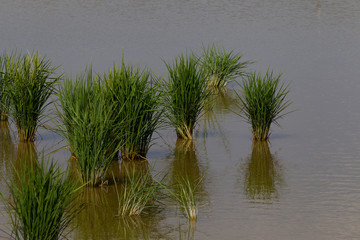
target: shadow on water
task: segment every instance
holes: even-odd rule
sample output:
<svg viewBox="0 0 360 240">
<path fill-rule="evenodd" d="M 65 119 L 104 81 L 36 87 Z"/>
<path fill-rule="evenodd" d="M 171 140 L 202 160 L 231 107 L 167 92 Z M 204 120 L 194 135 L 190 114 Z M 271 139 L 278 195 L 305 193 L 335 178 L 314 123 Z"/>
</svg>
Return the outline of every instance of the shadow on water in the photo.
<svg viewBox="0 0 360 240">
<path fill-rule="evenodd" d="M 253 142 L 251 155 L 248 157 L 244 167 L 245 171 L 244 182 L 244 191 L 248 199 L 255 202 L 260 203 L 271 203 L 279 198 L 279 188 L 283 185 L 284 181 L 283 176 L 283 169 L 281 165 L 278 160 L 276 155 L 271 154 L 269 146 L 267 142 Z"/>
</svg>

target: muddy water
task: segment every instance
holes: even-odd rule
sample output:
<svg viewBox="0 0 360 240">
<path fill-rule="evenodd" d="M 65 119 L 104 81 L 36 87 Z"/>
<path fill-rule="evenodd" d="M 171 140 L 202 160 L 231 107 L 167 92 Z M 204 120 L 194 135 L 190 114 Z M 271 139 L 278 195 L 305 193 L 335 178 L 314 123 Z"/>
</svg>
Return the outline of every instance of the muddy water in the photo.
<svg viewBox="0 0 360 240">
<path fill-rule="evenodd" d="M 360 114 L 358 110 L 360 106 L 360 2 L 356 0 L 337 1 L 333 0 L 255 0 L 235 1 L 229 0 L 171 1 L 159 0 L 150 1 L 80 0 L 45 1 L 29 0 L 3 0 L 0 4 L 0 49 L 37 49 L 52 59 L 54 64 L 61 65 L 59 70 L 71 74 L 80 73 L 91 61 L 96 71 L 105 72 L 113 63 L 119 64 L 123 50 L 127 60 L 142 66 L 150 66 L 158 76 L 164 75 L 164 65 L 161 59 L 168 60 L 189 49 L 200 52 L 202 44 L 217 42 L 224 43 L 225 47 L 243 52 L 245 58 L 258 61 L 250 67 L 263 72 L 270 66 L 277 71 L 284 71 L 283 80 L 290 83 L 294 109 L 298 110 L 280 121 L 281 128 L 273 127 L 270 145 L 252 146 L 249 126 L 231 111 L 237 105 L 232 91 L 223 94 L 216 100 L 215 113 L 205 115 L 198 126 L 194 143 L 190 145 L 179 143 L 171 129 L 160 130 L 161 138 L 156 139 L 148 157 L 154 176 L 167 174 L 170 182 L 177 176 L 184 175 L 194 179 L 202 175 L 203 180 L 196 194 L 200 206 L 198 224 L 188 224 L 182 212 L 171 202 L 159 214 L 133 219 L 120 219 L 116 217 L 116 196 L 112 187 L 86 192 L 83 197 L 88 207 L 73 223 L 78 226 L 71 235 L 71 239 L 357 239 L 360 234 L 360 176 Z M 1 126 L 0 133 L 1 165 L 0 174 L 11 179 L 9 168 L 16 159 L 18 147 L 13 125 Z M 46 130 L 41 130 L 35 148 L 48 154 L 66 145 L 60 137 Z M 65 149 L 52 154 L 56 161 L 66 166 L 70 155 Z M 6 192 L 6 186 L 0 188 Z"/>
</svg>

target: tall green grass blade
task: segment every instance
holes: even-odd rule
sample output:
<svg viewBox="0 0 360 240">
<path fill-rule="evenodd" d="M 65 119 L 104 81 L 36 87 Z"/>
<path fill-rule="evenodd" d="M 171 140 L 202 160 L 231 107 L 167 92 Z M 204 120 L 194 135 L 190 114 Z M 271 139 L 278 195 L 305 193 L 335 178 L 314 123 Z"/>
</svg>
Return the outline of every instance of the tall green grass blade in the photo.
<svg viewBox="0 0 360 240">
<path fill-rule="evenodd" d="M 236 53 L 232 50 L 228 51 L 223 47 L 225 46 L 220 47 L 216 44 L 213 44 L 206 47 L 204 45 L 201 58 L 201 63 L 202 67 L 207 74 L 208 75 L 207 82 L 209 88 L 221 88 L 226 86 L 229 82 L 233 81 L 236 77 L 240 77 L 246 74 L 245 70 L 253 61 L 243 61 L 243 55 Z"/>
<path fill-rule="evenodd" d="M 9 79 L 7 76 L 6 71 L 8 62 L 7 61 L 7 55 L 5 51 L 0 57 L 0 121 L 7 121 L 10 113 L 10 100 L 7 93 L 7 90 L 10 83 Z"/>
<path fill-rule="evenodd" d="M 18 136 L 20 141 L 34 141 L 36 132 L 38 127 L 38 122 L 44 117 L 43 115 L 45 108 L 52 102 L 48 99 L 54 91 L 55 85 L 60 77 L 54 75 L 57 67 L 52 67 L 50 60 L 43 57 L 37 52 L 33 51 L 27 55 L 21 55 L 14 53 L 9 56 L 4 53 L 6 64 L 5 77 L 10 84 L 6 92 L 11 104 L 11 113 L 18 130 Z"/>
<path fill-rule="evenodd" d="M 264 76 L 256 72 L 249 74 L 246 79 L 243 80 L 242 85 L 242 94 L 236 93 L 242 105 L 240 115 L 243 119 L 251 124 L 253 136 L 253 140 L 265 141 L 269 139 L 270 135 L 270 128 L 273 123 L 279 126 L 278 120 L 292 111 L 285 111 L 293 102 L 287 99 L 289 92 L 289 85 L 286 85 L 280 82 L 281 73 L 274 75 L 273 72 L 268 70 Z"/>
<path fill-rule="evenodd" d="M 102 183 L 107 175 L 107 172 L 113 160 L 117 157 L 118 151 L 121 141 L 121 136 L 116 133 L 121 126 L 122 122 L 115 122 L 117 114 L 115 105 L 107 97 L 103 88 L 90 67 L 85 73 L 73 79 L 67 78 L 59 88 L 59 99 L 61 107 L 57 111 L 60 121 L 58 125 L 60 133 L 66 140 L 80 170 L 83 182 L 96 186 Z"/>
<path fill-rule="evenodd" d="M 71 178 L 68 172 L 61 172 L 60 168 L 42 157 L 41 163 L 38 163 L 36 158 L 27 159 L 22 165 L 20 169 L 14 168 L 15 178 L 9 185 L 11 199 L 6 199 L 2 196 L 10 217 L 12 232 L 11 238 L 20 240 L 21 239 L 36 240 L 40 239 L 45 240 L 50 240 L 59 239 L 67 236 L 67 228 L 70 222 L 74 217 L 81 210 L 82 206 L 73 203 L 80 189 Z"/>
<path fill-rule="evenodd" d="M 148 151 L 151 145 L 152 136 L 158 126 L 162 112 L 159 108 L 160 96 L 158 92 L 159 84 L 155 82 L 148 69 L 141 70 L 130 65 L 126 65 L 123 60 L 121 67 L 114 67 L 108 74 L 104 74 L 103 78 L 104 86 L 106 86 L 108 97 L 113 102 L 118 113 L 116 122 L 121 122 L 122 126 L 116 134 L 121 135 L 123 143 L 121 149 L 121 155 L 124 160 L 128 160 L 145 159 Z"/>
<path fill-rule="evenodd" d="M 210 95 L 210 91 L 208 91 L 206 84 L 206 76 L 204 71 L 199 66 L 199 60 L 192 54 L 188 55 L 180 55 L 171 63 L 165 63 L 168 71 L 168 80 L 165 85 L 165 91 L 166 93 L 164 97 L 165 113 L 171 125 L 175 127 L 178 138 L 187 139 L 192 139 L 195 126 L 198 120 L 201 115 L 206 103 L 206 101 Z"/>
<path fill-rule="evenodd" d="M 195 221 L 197 220 L 198 210 L 198 206 L 195 194 L 199 185 L 201 184 L 202 178 L 198 179 L 194 182 L 190 181 L 190 179 L 186 176 L 179 176 L 176 178 L 176 182 L 172 187 L 166 186 L 165 187 L 170 195 L 180 206 L 183 210 L 185 214 L 186 217 L 191 221 Z"/>
</svg>

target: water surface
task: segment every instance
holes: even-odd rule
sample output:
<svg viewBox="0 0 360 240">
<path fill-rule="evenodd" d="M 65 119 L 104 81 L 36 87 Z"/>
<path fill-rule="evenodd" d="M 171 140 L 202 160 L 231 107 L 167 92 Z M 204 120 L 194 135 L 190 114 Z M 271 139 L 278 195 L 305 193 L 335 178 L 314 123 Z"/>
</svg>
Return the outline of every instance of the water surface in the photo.
<svg viewBox="0 0 360 240">
<path fill-rule="evenodd" d="M 26 50 L 38 49 L 52 59 L 54 65 L 61 65 L 60 70 L 72 75 L 80 72 L 91 62 L 97 72 L 106 72 L 114 63 L 119 65 L 123 51 L 127 61 L 152 68 L 157 75 L 161 76 L 166 72 L 162 60 L 171 60 L 179 53 L 191 50 L 199 53 L 203 44 L 216 42 L 223 43 L 225 47 L 244 53 L 244 58 L 258 61 L 250 68 L 264 72 L 269 66 L 276 71 L 284 71 L 283 80 L 290 83 L 294 109 L 298 110 L 280 121 L 281 128 L 273 127 L 270 144 L 263 146 L 253 146 L 249 126 L 231 111 L 237 104 L 231 89 L 217 99 L 215 113 L 211 116 L 205 116 L 200 122 L 193 145 L 184 147 L 176 139 L 175 133 L 170 129 L 160 131 L 162 138 L 158 138 L 149 153 L 149 164 L 155 166 L 153 174 L 169 173 L 169 178 L 179 175 L 204 176 L 198 195 L 199 202 L 207 204 L 199 209 L 199 219 L 195 226 L 188 223 L 180 210 L 172 203 L 157 215 L 136 219 L 120 219 L 116 217 L 116 197 L 112 188 L 97 189 L 83 196 L 89 207 L 74 222 L 78 227 L 72 234 L 72 239 L 317 239 L 357 239 L 360 234 L 358 217 L 360 212 L 360 157 L 360 112 L 360 80 L 360 2 L 356 0 L 337 1 L 333 0 L 247 0 L 243 1 L 223 0 L 176 1 L 172 0 L 156 0 L 152 1 L 80 0 L 45 1 L 31 0 L 3 0 L 0 4 L 0 49 L 9 50 L 16 48 Z M 1 165 L 0 173 L 6 177 L 19 149 L 15 134 L 9 135 L 15 128 L 12 124 L 6 128 L 1 125 L 0 133 Z M 41 130 L 35 146 L 38 151 L 49 153 L 65 145 L 59 136 L 46 130 Z M 56 161 L 66 166 L 70 155 L 65 149 L 53 155 Z"/>
</svg>

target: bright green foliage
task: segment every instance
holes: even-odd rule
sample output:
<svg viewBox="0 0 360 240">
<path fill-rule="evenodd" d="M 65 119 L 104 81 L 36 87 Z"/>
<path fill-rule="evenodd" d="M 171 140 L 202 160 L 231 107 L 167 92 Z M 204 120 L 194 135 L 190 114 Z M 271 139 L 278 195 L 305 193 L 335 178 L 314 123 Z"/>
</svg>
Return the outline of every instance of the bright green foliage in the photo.
<svg viewBox="0 0 360 240">
<path fill-rule="evenodd" d="M 186 56 L 180 55 L 170 64 L 165 63 L 169 73 L 167 82 L 165 86 L 166 92 L 164 99 L 164 102 L 166 110 L 166 114 L 171 124 L 175 127 L 178 138 L 187 139 L 192 139 L 194 129 L 196 123 L 200 116 L 210 94 L 207 88 L 205 72 L 199 68 L 199 61 L 193 54 Z"/>
<path fill-rule="evenodd" d="M 10 101 L 7 94 L 7 88 L 9 85 L 9 80 L 7 76 L 6 77 L 6 72 L 7 56 L 5 52 L 0 58 L 0 121 L 7 121 L 10 111 Z"/>
<path fill-rule="evenodd" d="M 38 54 L 38 52 L 32 52 L 32 53 L 24 56 L 13 54 L 10 56 L 4 55 L 6 70 L 5 76 L 10 84 L 7 90 L 7 94 L 11 104 L 11 114 L 15 121 L 17 127 L 18 135 L 20 141 L 34 141 L 38 123 L 43 117 L 44 109 L 52 102 L 48 100 L 54 89 L 55 83 L 58 81 L 59 77 L 53 76 L 56 68 L 52 67 L 50 61 Z"/>
<path fill-rule="evenodd" d="M 121 67 L 118 68 L 114 67 L 109 74 L 104 75 L 103 80 L 107 90 L 107 94 L 110 100 L 115 104 L 116 112 L 118 112 L 116 122 L 122 122 L 122 126 L 116 133 L 122 136 L 123 143 L 121 149 L 121 155 L 124 160 L 128 160 L 145 159 L 150 146 L 152 136 L 158 125 L 162 111 L 158 109 L 160 101 L 158 91 L 159 84 L 155 84 L 148 69 L 141 71 L 137 68 L 130 66 L 126 66 L 123 61 Z"/>
<path fill-rule="evenodd" d="M 207 47 L 208 48 L 203 47 L 203 52 L 201 58 L 201 63 L 202 67 L 209 77 L 207 79 L 209 88 L 218 88 L 225 87 L 226 85 L 237 77 L 245 75 L 245 70 L 252 61 L 242 61 L 243 54 L 235 53 L 232 51 L 226 51 L 224 47 L 221 48 L 214 44 Z"/>
<path fill-rule="evenodd" d="M 101 184 L 105 177 L 108 169 L 111 163 L 117 154 L 120 141 L 120 136 L 115 133 L 117 126 L 113 120 L 117 114 L 116 109 L 113 104 L 105 95 L 104 90 L 94 75 L 91 67 L 87 72 L 73 79 L 65 79 L 63 83 L 59 88 L 59 100 L 62 108 L 58 110 L 58 115 L 60 119 L 59 132 L 67 142 L 79 168 L 84 183 L 88 183 L 94 186 Z"/>
<path fill-rule="evenodd" d="M 140 174 L 135 174 L 137 172 L 133 171 L 128 173 L 128 177 L 126 183 L 121 187 L 120 191 L 116 188 L 118 199 L 119 204 L 118 213 L 119 216 L 135 216 L 140 215 L 144 213 L 150 212 L 158 207 L 158 203 L 157 199 L 161 186 L 158 182 L 154 181 L 151 175 L 148 171 Z"/>
<path fill-rule="evenodd" d="M 284 112 L 292 102 L 287 99 L 289 91 L 289 87 L 283 83 L 280 82 L 281 73 L 276 76 L 268 70 L 263 78 L 260 73 L 254 72 L 248 75 L 247 79 L 243 80 L 242 87 L 243 95 L 236 94 L 243 105 L 240 116 L 252 125 L 253 140 L 265 141 L 269 139 L 270 133 L 270 127 L 272 123 L 278 124 L 278 120 L 290 112 Z"/>
<path fill-rule="evenodd" d="M 80 188 L 74 182 L 68 172 L 62 173 L 59 167 L 55 166 L 55 164 L 46 162 L 43 158 L 40 164 L 36 159 L 31 159 L 23 162 L 21 169 L 14 169 L 16 179 L 9 184 L 11 200 L 3 199 L 10 217 L 12 231 L 11 238 L 18 240 L 55 240 L 66 236 L 66 229 L 73 218 L 81 209 L 81 205 L 73 203 L 78 194 Z"/>
</svg>

